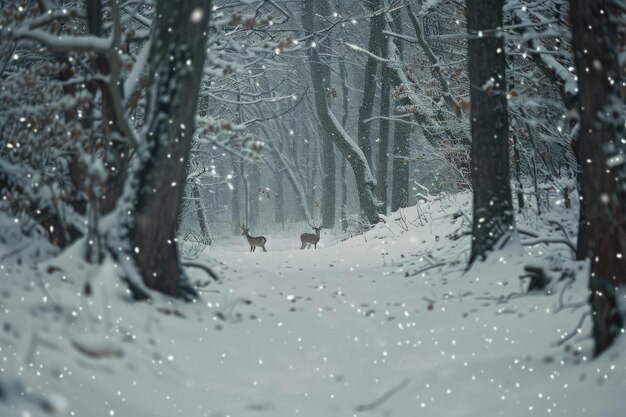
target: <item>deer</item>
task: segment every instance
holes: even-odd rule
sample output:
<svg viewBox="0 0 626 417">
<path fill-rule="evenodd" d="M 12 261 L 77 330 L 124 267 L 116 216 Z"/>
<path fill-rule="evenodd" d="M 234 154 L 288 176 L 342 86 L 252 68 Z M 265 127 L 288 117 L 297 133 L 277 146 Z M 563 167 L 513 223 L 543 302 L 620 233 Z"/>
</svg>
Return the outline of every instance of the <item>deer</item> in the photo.
<svg viewBox="0 0 626 417">
<path fill-rule="evenodd" d="M 308 224 L 311 228 L 315 230 L 315 234 L 309 233 L 305 233 L 301 234 L 300 238 L 302 243 L 301 250 L 308 246 L 309 250 L 312 244 L 316 250 L 316 246 L 320 239 L 320 231 L 322 227 L 318 227 L 309 223 Z"/>
<path fill-rule="evenodd" d="M 267 251 L 265 247 L 267 240 L 264 236 L 253 237 L 249 233 L 249 229 L 246 225 L 241 225 L 242 236 L 245 236 L 250 246 L 250 252 L 255 252 L 257 247 L 261 247 L 265 253 Z"/>
</svg>

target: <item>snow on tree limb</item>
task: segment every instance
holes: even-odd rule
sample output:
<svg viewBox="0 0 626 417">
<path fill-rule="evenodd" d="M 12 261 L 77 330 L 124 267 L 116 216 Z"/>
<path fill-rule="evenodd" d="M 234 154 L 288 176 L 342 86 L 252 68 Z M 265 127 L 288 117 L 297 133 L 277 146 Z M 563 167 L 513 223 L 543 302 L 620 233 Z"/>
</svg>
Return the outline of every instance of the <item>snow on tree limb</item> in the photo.
<svg viewBox="0 0 626 417">
<path fill-rule="evenodd" d="M 78 52 L 87 51 L 106 54 L 110 49 L 112 44 L 112 37 L 103 38 L 95 36 L 56 36 L 47 31 L 40 29 L 20 28 L 4 32 L 12 35 L 15 40 L 30 40 L 38 42 L 55 52 Z"/>
<path fill-rule="evenodd" d="M 351 49 L 357 52 L 364 54 L 369 57 L 372 58 L 377 61 L 383 63 L 388 63 L 389 59 L 383 58 L 365 49 L 353 44 L 346 42 L 343 43 L 346 45 Z"/>
</svg>

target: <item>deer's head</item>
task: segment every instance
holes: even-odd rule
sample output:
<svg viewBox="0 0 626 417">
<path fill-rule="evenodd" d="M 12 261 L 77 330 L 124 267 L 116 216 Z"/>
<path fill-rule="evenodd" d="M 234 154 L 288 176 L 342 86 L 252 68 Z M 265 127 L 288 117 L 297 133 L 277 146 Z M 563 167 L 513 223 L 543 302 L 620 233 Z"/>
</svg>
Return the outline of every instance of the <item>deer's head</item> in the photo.
<svg viewBox="0 0 626 417">
<path fill-rule="evenodd" d="M 308 223 L 309 226 L 318 233 L 322 230 L 322 228 L 321 223 L 319 226 L 315 224 Z"/>
</svg>

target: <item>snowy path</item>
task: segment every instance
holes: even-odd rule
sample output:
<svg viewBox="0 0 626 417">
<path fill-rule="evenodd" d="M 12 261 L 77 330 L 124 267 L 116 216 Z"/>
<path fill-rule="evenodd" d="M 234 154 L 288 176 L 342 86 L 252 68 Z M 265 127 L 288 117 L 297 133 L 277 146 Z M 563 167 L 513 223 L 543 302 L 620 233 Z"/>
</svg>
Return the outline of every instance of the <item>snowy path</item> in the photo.
<svg viewBox="0 0 626 417">
<path fill-rule="evenodd" d="M 577 397 L 581 389 L 593 396 L 595 384 L 575 387 L 588 371 L 557 364 L 562 351 L 549 347 L 579 313 L 564 314 L 557 320 L 551 310 L 555 300 L 540 296 L 527 298 L 522 302 L 500 307 L 477 299 L 476 288 L 502 294 L 502 284 L 518 285 L 513 276 L 492 277 L 493 283 L 482 285 L 467 275 L 449 280 L 436 276 L 405 278 L 399 268 L 383 266 L 382 251 L 398 255 L 398 248 L 384 240 L 376 240 L 372 243 L 349 242 L 316 251 L 291 250 L 258 254 L 229 252 L 213 253 L 217 258 L 230 265 L 227 298 L 222 293 L 213 298 L 223 305 L 232 305 L 232 300 L 241 297 L 252 301 L 252 305 L 233 309 L 241 314 L 243 322 L 237 326 L 225 326 L 219 341 L 226 355 L 216 366 L 225 371 L 219 375 L 232 388 L 243 389 L 241 407 L 235 415 L 247 409 L 268 408 L 268 415 L 340 416 L 370 413 L 374 415 L 495 416 L 527 415 L 531 410 L 536 415 L 596 415 L 594 407 L 606 408 L 606 404 L 582 404 Z M 617 398 L 624 384 L 598 387 L 598 395 Z M 249 314 L 258 314 L 258 320 L 250 320 Z"/>
<path fill-rule="evenodd" d="M 298 242 L 268 236 L 268 253 L 248 253 L 242 237 L 207 255 L 226 265 L 224 282 L 203 287 L 202 300 L 194 305 L 161 298 L 151 305 L 130 303 L 123 284 L 115 281 L 113 266 L 108 262 L 98 272 L 79 262 L 75 270 L 64 270 L 71 252 L 35 268 L 17 265 L 3 267 L 4 292 L 0 296 L 0 317 L 4 330 L 0 337 L 0 376 L 11 389 L 8 405 L 0 400 L 0 416 L 47 416 L 46 408 L 57 410 L 57 415 L 145 417 L 152 416 L 263 417 L 427 416 L 442 417 L 529 416 L 588 416 L 615 417 L 623 415 L 622 397 L 626 389 L 626 361 L 615 353 L 624 348 L 624 341 L 598 361 L 590 362 L 589 320 L 565 350 L 553 343 L 572 330 L 587 307 L 555 312 L 558 295 L 535 294 L 498 304 L 494 298 L 520 291 L 518 276 L 524 264 L 546 251 L 541 246 L 529 257 L 514 251 L 493 256 L 492 262 L 477 266 L 469 274 L 462 274 L 468 238 L 448 239 L 464 219 L 445 215 L 406 231 L 380 226 L 363 236 L 337 243 L 322 235 L 327 246 L 317 250 L 296 250 Z M 564 302 L 573 303 L 586 299 L 586 283 L 580 279 L 566 293 Z M 450 265 L 408 277 L 425 264 L 420 258 L 425 253 Z M 86 300 L 79 291 L 86 277 L 93 283 L 93 295 Z M 191 270 L 193 279 L 206 280 L 201 270 Z M 38 288 L 42 275 L 49 284 L 45 292 Z M 99 352 L 96 358 L 84 353 L 84 349 Z"/>
</svg>

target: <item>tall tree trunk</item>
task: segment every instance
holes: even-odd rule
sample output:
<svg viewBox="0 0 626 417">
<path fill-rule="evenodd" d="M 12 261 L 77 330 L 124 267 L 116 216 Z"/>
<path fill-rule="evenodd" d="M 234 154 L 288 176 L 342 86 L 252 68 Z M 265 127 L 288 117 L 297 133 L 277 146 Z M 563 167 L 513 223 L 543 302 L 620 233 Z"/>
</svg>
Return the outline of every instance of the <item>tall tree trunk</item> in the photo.
<svg viewBox="0 0 626 417">
<path fill-rule="evenodd" d="M 306 194 L 307 212 L 314 216 L 315 201 L 318 201 L 316 179 L 317 181 L 318 151 L 319 133 L 316 124 L 320 122 L 317 118 L 306 118 L 305 130 L 302 133 L 305 139 L 303 141 L 295 136 L 289 136 L 287 141 L 291 154 L 292 168 L 299 180 L 303 183 Z M 307 110 L 310 114 L 314 114 L 315 110 L 313 106 L 307 98 Z M 294 114 L 292 122 L 297 127 L 298 122 Z M 301 152 L 298 152 L 298 145 L 302 147 Z M 298 156 L 303 154 L 303 159 Z M 302 214 L 307 215 L 304 211 Z"/>
<path fill-rule="evenodd" d="M 525 206 L 524 193 L 522 180 L 521 163 L 519 136 L 514 132 L 512 136 L 513 141 L 514 153 L 515 176 L 516 186 L 516 193 L 518 204 L 518 209 L 520 213 L 524 210 Z"/>
<path fill-rule="evenodd" d="M 316 137 L 312 145 L 312 150 L 309 154 L 311 165 L 311 170 L 309 174 L 311 192 L 310 193 L 311 197 L 310 202 L 309 209 L 314 217 L 315 216 L 316 210 L 319 205 L 320 198 L 319 197 L 319 189 L 317 185 L 317 181 L 320 164 L 320 141 Z"/>
<path fill-rule="evenodd" d="M 251 174 L 250 178 L 249 187 L 249 192 L 250 216 L 249 220 L 251 229 L 259 225 L 259 200 L 261 188 L 261 172 L 259 167 L 255 162 L 249 165 L 249 170 Z"/>
<path fill-rule="evenodd" d="M 317 48 L 313 47 L 309 51 L 309 59 L 311 76 L 314 87 L 316 110 L 324 131 L 330 136 L 337 147 L 348 160 L 354 173 L 360 202 L 360 207 L 366 219 L 371 225 L 379 222 L 377 203 L 375 196 L 375 181 L 368 162 L 362 151 L 347 134 L 330 109 L 327 100 L 322 77 L 323 72 Z M 307 33 L 313 33 L 314 0 L 304 0 L 303 21 Z"/>
<path fill-rule="evenodd" d="M 175 237 L 177 220 L 183 196 L 188 158 L 190 153 L 197 103 L 206 55 L 206 34 L 212 2 L 205 0 L 187 0 L 183 1 L 158 1 L 152 32 L 152 38 L 149 62 L 150 87 L 147 100 L 145 134 L 141 138 L 136 160 L 126 186 L 132 207 L 128 221 L 129 236 L 131 245 L 130 252 L 138 272 L 147 286 L 168 295 L 190 299 L 196 296 L 180 264 Z M 139 297 L 147 295 L 135 293 Z"/>
<path fill-rule="evenodd" d="M 241 157 L 238 163 L 239 171 L 239 176 L 241 180 L 244 197 L 243 201 L 244 217 L 244 223 L 246 227 L 250 227 L 250 209 L 251 211 L 250 202 L 250 192 L 248 180 L 248 176 L 244 159 Z M 238 84 L 237 91 L 236 100 L 238 104 L 236 105 L 237 113 L 237 123 L 242 124 L 244 123 L 244 109 L 242 103 L 240 91 L 240 87 Z M 235 80 L 237 79 L 235 74 Z"/>
<path fill-rule="evenodd" d="M 205 243 L 210 239 L 205 207 L 197 184 L 192 184 L 192 198 L 193 198 L 200 229 L 200 230 Z"/>
<path fill-rule="evenodd" d="M 576 148 L 582 171 L 580 187 L 585 208 L 584 215 L 588 251 L 586 255 L 591 259 L 590 298 L 594 328 L 595 354 L 598 355 L 609 347 L 621 332 L 623 320 L 617 305 L 616 292 L 619 286 L 626 284 L 626 167 L 623 160 L 626 148 L 621 141 L 624 134 L 623 103 L 620 97 L 620 68 L 618 56 L 616 22 L 620 15 L 614 2 L 607 0 L 570 0 L 573 29 L 573 44 L 578 77 L 580 130 Z"/>
<path fill-rule="evenodd" d="M 377 195 L 380 202 L 381 213 L 387 214 L 388 206 L 388 191 L 387 187 L 388 183 L 388 166 L 389 148 L 390 122 L 389 118 L 390 114 L 391 86 L 391 69 L 386 65 L 382 65 L 382 80 L 380 104 L 379 141 L 378 161 L 377 182 Z M 388 53 L 388 46 L 386 40 L 386 36 L 381 45 L 381 56 L 387 59 Z"/>
<path fill-rule="evenodd" d="M 275 181 L 274 199 L 275 215 L 275 223 L 280 224 L 282 229 L 286 228 L 285 227 L 285 212 L 284 191 L 284 187 L 282 170 L 277 167 L 275 167 L 274 175 Z M 280 166 L 279 162 L 274 158 L 276 165 Z"/>
<path fill-rule="evenodd" d="M 339 65 L 342 93 L 342 99 L 343 113 L 341 122 L 342 128 L 346 129 L 348 117 L 349 117 L 349 89 L 347 83 L 347 74 L 344 57 L 342 55 L 339 59 Z M 347 196 L 348 192 L 347 185 L 347 177 L 346 173 L 347 169 L 347 162 L 345 158 L 341 157 L 341 203 L 340 207 L 341 211 L 341 225 L 342 231 L 346 231 L 348 227 L 347 210 Z"/>
<path fill-rule="evenodd" d="M 324 128 L 324 133 L 319 143 L 321 154 L 321 181 L 322 185 L 321 196 L 321 207 L 322 227 L 326 229 L 334 229 L 336 212 L 336 170 L 335 147 L 333 140 L 328 131 Z M 321 89 L 325 95 L 327 91 L 331 91 L 331 75 L 329 58 L 321 58 L 318 53 L 317 57 L 322 73 L 322 81 L 320 85 L 313 85 L 316 90 Z M 315 0 L 316 13 L 322 16 L 330 16 L 331 12 L 328 0 Z M 313 16 L 305 16 L 306 23 L 305 30 L 310 33 L 317 29 Z M 331 51 L 330 38 L 327 38 L 316 47 L 324 50 Z"/>
<path fill-rule="evenodd" d="M 474 193 L 472 239 L 472 248 L 470 258 L 470 265 L 478 258 L 484 259 L 488 252 L 504 245 L 511 236 L 514 229 L 514 216 L 511 191 L 508 143 L 509 133 L 504 45 L 502 28 L 503 24 L 503 0 L 466 0 L 469 38 L 468 45 L 471 110 L 472 150 L 471 170 Z"/>
<path fill-rule="evenodd" d="M 238 162 L 239 174 L 241 181 L 243 193 L 243 207 L 244 211 L 243 216 L 244 220 L 244 224 L 248 227 L 250 222 L 250 208 L 249 187 L 248 178 L 247 174 L 244 160 L 240 159 Z"/>
<path fill-rule="evenodd" d="M 367 161 L 370 166 L 372 165 L 372 156 L 370 132 L 371 132 L 371 123 L 365 123 L 367 119 L 371 118 L 372 114 L 377 84 L 376 79 L 378 64 L 376 60 L 372 57 L 368 57 L 366 63 L 364 73 L 364 79 L 363 94 L 358 116 L 358 144 L 364 154 Z M 384 20 L 385 14 L 376 9 L 381 8 L 382 0 L 365 0 L 366 5 L 370 12 L 379 12 L 371 18 L 368 51 L 378 56 L 383 41 L 382 32 L 385 22 Z"/>
<path fill-rule="evenodd" d="M 413 129 L 410 124 L 402 122 L 394 122 L 393 150 L 392 159 L 392 178 L 391 201 L 391 211 L 395 211 L 407 205 L 409 197 L 408 193 L 409 189 L 409 167 L 410 137 Z M 392 54 L 391 46 L 395 46 L 398 61 L 403 61 L 403 48 L 402 41 L 394 39 L 393 45 L 389 44 L 388 49 L 388 54 Z M 402 33 L 402 20 L 400 12 L 392 13 L 393 21 L 393 30 L 397 33 Z M 410 99 L 405 95 L 396 102 L 394 108 L 394 115 L 396 118 L 403 115 L 395 109 L 398 107 L 409 106 L 411 103 Z M 394 89 L 400 86 L 402 83 L 397 71 L 391 71 L 391 84 Z"/>
<path fill-rule="evenodd" d="M 233 227 L 233 234 L 237 235 L 241 233 L 240 224 L 241 226 L 240 199 L 239 193 L 240 187 L 239 183 L 238 164 L 237 159 L 233 156 L 231 156 L 232 172 L 232 182 L 229 187 L 231 190 L 231 223 Z"/>
</svg>

